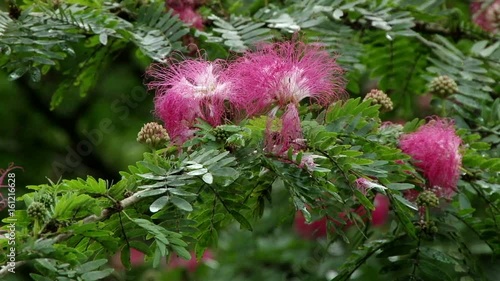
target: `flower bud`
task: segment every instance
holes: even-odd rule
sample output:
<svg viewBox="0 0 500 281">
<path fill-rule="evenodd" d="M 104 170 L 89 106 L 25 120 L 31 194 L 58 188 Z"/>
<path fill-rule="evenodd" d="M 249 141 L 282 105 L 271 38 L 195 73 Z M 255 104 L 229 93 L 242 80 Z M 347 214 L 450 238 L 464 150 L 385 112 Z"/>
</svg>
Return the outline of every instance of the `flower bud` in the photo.
<svg viewBox="0 0 500 281">
<path fill-rule="evenodd" d="M 434 95 L 440 96 L 440 97 L 444 98 L 457 92 L 458 88 L 456 82 L 451 78 L 447 76 L 441 76 L 434 78 L 431 82 L 429 87 L 429 91 Z"/>
<path fill-rule="evenodd" d="M 169 140 L 169 137 L 167 132 L 165 128 L 159 124 L 155 122 L 152 122 L 148 123 L 143 126 L 138 134 L 137 140 L 138 142 L 147 144 L 156 147 Z"/>
<path fill-rule="evenodd" d="M 389 111 L 393 110 L 393 103 L 391 99 L 382 91 L 380 90 L 374 89 L 367 93 L 363 101 L 370 100 L 372 104 L 377 104 L 381 105 L 382 112 L 383 111 Z"/>
<path fill-rule="evenodd" d="M 416 200 L 416 203 L 421 206 L 437 207 L 439 204 L 439 199 L 437 195 L 432 191 L 428 190 L 425 190 L 419 194 Z"/>
<path fill-rule="evenodd" d="M 28 216 L 34 219 L 40 219 L 44 217 L 47 212 L 47 210 L 44 204 L 40 202 L 34 202 L 28 207 L 27 212 Z"/>
<path fill-rule="evenodd" d="M 40 195 L 38 200 L 37 201 L 44 204 L 44 206 L 48 209 L 50 209 L 50 206 L 53 205 L 54 201 L 53 197 L 49 194 L 45 193 Z"/>
<path fill-rule="evenodd" d="M 214 136 L 216 137 L 217 141 L 226 142 L 226 141 L 231 135 L 231 133 L 227 131 L 225 131 L 222 127 L 218 126 L 213 131 Z"/>
</svg>

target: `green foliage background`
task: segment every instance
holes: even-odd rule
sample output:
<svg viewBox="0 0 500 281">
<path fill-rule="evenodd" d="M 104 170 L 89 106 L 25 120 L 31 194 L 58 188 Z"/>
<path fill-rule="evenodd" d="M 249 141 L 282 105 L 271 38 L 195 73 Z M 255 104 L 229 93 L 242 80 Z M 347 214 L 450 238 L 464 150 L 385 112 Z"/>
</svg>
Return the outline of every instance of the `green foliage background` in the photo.
<svg viewBox="0 0 500 281">
<path fill-rule="evenodd" d="M 113 205 L 103 195 L 122 201 L 125 190 L 137 191 L 139 185 L 153 185 L 165 175 L 177 175 L 176 169 L 201 170 L 188 167 L 193 159 L 209 171 L 218 185 L 235 187 L 235 193 L 205 193 L 194 204 L 193 193 L 207 178 L 199 179 L 208 172 L 179 177 L 184 187 L 164 209 L 151 217 L 147 215 L 150 204 L 162 204 L 158 186 L 151 188 L 151 198 L 127 212 L 130 220 L 114 213 L 105 225 L 97 222 L 69 227 L 76 235 L 49 252 L 50 245 L 39 245 L 26 228 L 22 234 L 24 253 L 17 258 L 36 259 L 31 269 L 52 276 L 57 260 L 66 260 L 83 280 L 98 280 L 80 273 L 107 274 L 103 260 L 122 247 L 125 239 L 115 232 L 121 228 L 130 233 L 129 238 L 154 237 L 154 247 L 137 238 L 133 246 L 151 255 L 150 264 L 158 263 L 160 254 L 167 248 L 182 255 L 196 243 L 198 252 L 219 243 L 215 264 L 200 268 L 196 273 L 152 271 L 148 266 L 135 270 L 127 277 L 154 275 L 159 280 L 276 280 L 328 280 L 352 275 L 354 280 L 383 280 L 406 277 L 414 255 L 422 256 L 417 279 L 430 280 L 498 280 L 499 224 L 500 114 L 499 87 L 500 44 L 498 35 L 484 32 L 472 23 L 467 1 L 412 0 L 374 1 L 327 0 L 319 1 L 209 1 L 198 11 L 207 19 L 204 31 L 191 29 L 165 9 L 163 1 L 25 1 L 17 3 L 21 13 L 17 19 L 12 18 L 14 10 L 4 5 L 0 17 L 0 93 L 1 115 L 0 164 L 6 166 L 13 161 L 25 170 L 16 172 L 17 187 L 29 186 L 42 193 L 53 188 L 46 184 L 48 179 L 55 183 L 58 198 L 53 217 L 61 221 L 77 221 Z M 328 212 L 337 214 L 360 202 L 371 204 L 363 195 L 346 195 L 356 173 L 375 176 L 394 193 L 392 224 L 382 229 L 352 228 L 344 234 L 339 228 L 330 239 L 309 242 L 299 239 L 292 228 L 294 210 L 323 195 L 315 194 L 296 168 L 262 157 L 251 158 L 253 163 L 242 163 L 246 151 L 224 155 L 212 164 L 206 162 L 223 153 L 223 147 L 211 143 L 211 128 L 204 127 L 200 139 L 210 144 L 196 155 L 186 153 L 180 161 L 172 158 L 160 159 L 134 140 L 143 124 L 152 120 L 153 97 L 144 87 L 144 71 L 149 64 L 176 53 L 192 54 L 181 42 L 186 34 L 192 37 L 208 59 L 235 57 L 258 42 L 291 38 L 296 31 L 304 41 L 323 43 L 333 54 L 339 54 L 339 63 L 347 70 L 348 90 L 351 98 L 362 97 L 372 88 L 382 89 L 392 98 L 396 110 L 379 115 L 377 108 L 356 100 L 332 107 L 325 124 L 318 124 L 313 116 L 307 116 L 302 124 L 313 149 L 337 157 L 346 153 L 347 157 L 330 176 L 346 179 L 333 188 L 319 175 L 316 183 L 329 192 L 345 196 L 341 204 L 330 206 Z M 434 114 L 453 117 L 468 148 L 464 152 L 464 166 L 468 169 L 460 184 L 461 193 L 450 207 L 457 212 L 440 216 L 440 238 L 420 244 L 410 221 L 413 213 L 398 198 L 398 183 L 403 182 L 402 170 L 376 161 L 406 158 L 379 135 L 369 136 L 381 120 L 411 120 Z M 449 75 L 459 84 L 459 92 L 448 99 L 433 98 L 431 107 L 419 105 L 431 79 L 439 75 Z M 262 176 L 255 182 L 232 178 L 236 163 L 250 167 L 262 165 L 274 171 L 278 178 Z M 264 122 L 257 120 L 242 129 L 241 136 L 247 141 L 249 149 L 258 144 L 258 136 Z M 21 207 L 36 199 L 33 193 L 18 203 L 21 218 L 18 227 L 31 225 Z M 91 154 L 84 156 L 73 153 L 92 140 Z M 413 131 L 422 122 L 415 120 L 404 127 L 405 132 Z M 336 150 L 326 151 L 326 143 L 341 139 Z M 220 218 L 209 218 L 200 209 L 221 213 Z M 169 221 L 186 228 L 183 236 L 170 225 Z M 51 257 L 50 262 L 31 254 L 31 250 Z M 367 142 L 368 137 L 378 138 L 379 146 Z M 89 206 L 85 211 L 74 211 L 78 204 Z M 326 214 L 316 210 L 311 214 L 315 219 Z M 58 184 L 61 177 L 67 179 L 84 178 Z M 240 134 L 239 128 L 227 127 L 228 131 Z M 396 250 L 400 260 L 389 260 L 394 254 Z M 258 186 L 249 193 L 245 186 Z M 31 191 L 19 190 L 18 196 Z M 96 181 L 86 176 L 108 180 Z M 10 280 L 23 280 L 17 275 Z M 198 206 L 191 214 L 191 205 Z M 346 176 L 344 170 L 354 172 Z"/>
</svg>

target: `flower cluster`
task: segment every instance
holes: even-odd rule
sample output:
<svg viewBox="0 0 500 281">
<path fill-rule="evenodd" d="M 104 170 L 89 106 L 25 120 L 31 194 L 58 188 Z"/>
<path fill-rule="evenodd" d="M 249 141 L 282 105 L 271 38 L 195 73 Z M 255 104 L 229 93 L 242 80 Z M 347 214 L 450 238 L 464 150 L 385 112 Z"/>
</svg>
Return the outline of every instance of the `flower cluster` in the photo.
<svg viewBox="0 0 500 281">
<path fill-rule="evenodd" d="M 47 211 L 47 210 L 44 204 L 40 202 L 33 202 L 27 209 L 27 215 L 32 218 L 35 219 L 40 219 L 44 217 L 46 215 Z"/>
<path fill-rule="evenodd" d="M 453 126 L 453 122 L 447 119 L 439 119 L 437 118 L 430 121 L 413 133 L 402 135 L 400 139 L 400 147 L 403 152 L 411 156 L 415 166 L 421 170 L 428 182 L 427 189 L 434 191 L 438 197 L 442 197 L 450 199 L 456 192 L 456 188 L 459 177 L 462 157 L 459 151 L 461 140 L 457 135 Z"/>
<path fill-rule="evenodd" d="M 489 32 L 496 33 L 500 32 L 500 0 L 496 0 L 489 6 L 485 5 L 487 1 L 475 1 L 471 3 L 470 9 L 473 15 L 473 21 L 483 29 Z"/>
<path fill-rule="evenodd" d="M 201 30 L 204 28 L 203 22 L 203 18 L 196 11 L 197 8 L 202 5 L 204 1 L 188 0 L 166 0 L 165 5 L 173 10 L 174 14 L 177 14 L 182 21 L 193 26 L 195 28 Z"/>
<path fill-rule="evenodd" d="M 0 168 L 0 212 L 1 211 L 5 208 L 7 207 L 7 198 L 4 197 L 1 191 L 2 191 L 1 188 L 5 187 L 6 188 L 9 186 L 6 184 L 4 184 L 4 182 L 8 175 L 10 171 L 15 170 L 13 169 L 22 168 L 18 166 L 14 166 L 14 163 L 10 163 L 8 167 L 5 169 Z"/>
<path fill-rule="evenodd" d="M 262 45 L 255 51 L 248 52 L 234 63 L 232 67 L 235 78 L 239 81 L 237 89 L 241 94 L 234 97 L 233 101 L 245 110 L 248 115 L 257 115 L 267 112 L 271 106 L 279 106 L 283 108 L 290 104 L 296 104 L 306 98 L 313 100 L 322 105 L 327 105 L 343 96 L 345 83 L 342 77 L 343 71 L 338 65 L 335 58 L 330 56 L 328 52 L 319 46 L 306 44 L 302 42 L 289 41 L 281 43 Z"/>
<path fill-rule="evenodd" d="M 265 147 L 268 152 L 278 155 L 282 154 L 291 148 L 295 151 L 301 150 L 304 146 L 302 131 L 298 111 L 298 103 L 306 99 L 324 106 L 343 97 L 345 82 L 342 76 L 343 71 L 338 65 L 335 58 L 331 56 L 322 47 L 315 45 L 308 45 L 302 42 L 292 41 L 274 44 L 262 45 L 255 51 L 248 52 L 230 67 L 236 81 L 235 86 L 238 93 L 232 97 L 232 101 L 245 117 L 249 117 L 268 113 L 270 119 L 266 133 Z M 282 109 L 281 124 L 279 131 L 272 129 L 273 120 Z"/>
<path fill-rule="evenodd" d="M 149 122 L 143 126 L 138 134 L 137 140 L 138 142 L 147 144 L 152 146 L 155 147 L 159 145 L 164 142 L 169 140 L 169 137 L 167 131 L 159 124 L 155 122 Z"/>
<path fill-rule="evenodd" d="M 260 45 L 257 50 L 247 52 L 240 58 L 231 63 L 221 60 L 210 62 L 202 59 L 186 60 L 181 62 L 171 61 L 168 68 L 156 64 L 147 72 L 154 79 L 148 86 L 156 91 L 155 108 L 156 115 L 164 121 L 166 130 L 174 143 L 183 143 L 195 134 L 197 118 L 201 119 L 215 127 L 223 124 L 228 121 L 237 122 L 242 119 L 262 115 L 270 116 L 266 132 L 265 148 L 267 152 L 281 156 L 290 149 L 296 152 L 304 148 L 303 137 L 298 109 L 300 102 L 306 99 L 324 106 L 344 96 L 345 81 L 342 77 L 343 70 L 337 65 L 335 58 L 331 56 L 320 46 L 307 44 L 294 40 L 294 41 Z M 306 167 L 314 166 L 309 157 Z"/>
<path fill-rule="evenodd" d="M 392 101 L 383 91 L 375 89 L 373 89 L 368 93 L 367 93 L 363 100 L 363 101 L 370 100 L 372 104 L 380 104 L 383 111 L 391 111 L 393 108 L 393 103 Z"/>
<path fill-rule="evenodd" d="M 176 268 L 184 269 L 190 272 L 195 272 L 200 265 L 214 260 L 214 256 L 211 250 L 206 250 L 203 255 L 200 261 L 198 261 L 194 252 L 190 253 L 192 257 L 190 260 L 186 260 L 177 256 L 176 254 L 171 255 L 171 259 L 169 261 L 165 261 L 168 269 L 174 269 L 178 269 Z M 145 263 L 145 254 L 142 252 L 134 248 L 130 248 L 130 265 L 133 267 L 142 267 Z M 113 257 L 111 261 L 111 265 L 117 270 L 122 270 L 126 267 L 122 264 L 121 257 L 121 253 L 117 252 Z"/>
<path fill-rule="evenodd" d="M 228 99 L 233 91 L 233 82 L 230 80 L 223 61 L 218 61 L 210 62 L 199 59 L 197 60 L 186 60 L 181 62 L 171 61 L 168 68 L 159 65 L 155 65 L 149 70 L 148 74 L 156 80 L 149 83 L 149 89 L 156 89 L 155 108 L 156 114 L 164 121 L 167 131 L 174 143 L 182 143 L 194 135 L 196 119 L 199 118 L 214 126 L 222 125 L 225 112 L 224 101 Z"/>
<path fill-rule="evenodd" d="M 444 76 L 439 76 L 433 79 L 430 84 L 429 86 L 429 90 L 431 94 L 439 96 L 444 98 L 457 92 L 458 88 L 457 84 L 456 83 L 453 79 L 447 76 L 443 75 Z"/>
<path fill-rule="evenodd" d="M 305 239 L 313 239 L 325 237 L 327 234 L 327 230 L 328 218 L 324 217 L 314 221 L 307 223 L 305 218 L 301 211 L 297 211 L 294 220 L 294 230 L 299 236 Z M 386 224 L 389 218 L 390 210 L 390 202 L 388 197 L 381 194 L 377 194 L 374 199 L 373 203 L 375 208 L 371 213 L 371 226 L 382 226 Z M 337 227 L 346 229 L 356 224 L 348 218 L 346 213 L 343 212 L 339 214 L 339 220 L 330 219 Z M 364 222 L 368 222 L 369 214 L 364 206 L 359 206 L 358 208 L 352 211 L 362 218 Z"/>
<path fill-rule="evenodd" d="M 437 207 L 439 204 L 439 199 L 435 193 L 431 190 L 425 190 L 419 194 L 416 200 L 416 203 L 420 206 L 424 206 Z"/>
</svg>

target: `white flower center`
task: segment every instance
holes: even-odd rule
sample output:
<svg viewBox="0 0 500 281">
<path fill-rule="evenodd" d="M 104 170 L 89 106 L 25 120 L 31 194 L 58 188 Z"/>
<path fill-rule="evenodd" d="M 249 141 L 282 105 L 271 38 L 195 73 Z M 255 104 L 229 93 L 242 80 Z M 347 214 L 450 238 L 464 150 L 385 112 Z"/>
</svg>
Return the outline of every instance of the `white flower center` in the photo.
<svg viewBox="0 0 500 281">
<path fill-rule="evenodd" d="M 279 93 L 285 101 L 298 102 L 306 97 L 312 96 L 309 87 L 307 86 L 308 80 L 302 74 L 303 70 L 294 66 L 294 69 L 286 74 L 283 78 L 281 82 L 280 93 Z"/>
<path fill-rule="evenodd" d="M 194 98 L 199 99 L 212 96 L 218 96 L 224 94 L 229 83 L 222 83 L 218 80 L 219 76 L 214 73 L 214 68 L 212 64 L 209 64 L 204 70 L 196 76 L 192 82 L 184 78 L 182 82 L 192 89 L 192 94 Z"/>
</svg>

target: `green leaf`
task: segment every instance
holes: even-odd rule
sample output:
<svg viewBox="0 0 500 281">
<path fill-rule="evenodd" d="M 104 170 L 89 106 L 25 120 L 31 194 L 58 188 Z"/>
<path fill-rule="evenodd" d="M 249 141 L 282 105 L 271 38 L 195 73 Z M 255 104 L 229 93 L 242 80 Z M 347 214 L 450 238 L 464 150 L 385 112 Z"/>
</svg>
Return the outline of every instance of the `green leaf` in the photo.
<svg viewBox="0 0 500 281">
<path fill-rule="evenodd" d="M 137 197 L 146 197 L 159 195 L 164 193 L 168 191 L 168 189 L 166 188 L 157 188 L 159 189 L 145 190 L 139 193 L 137 193 Z"/>
<path fill-rule="evenodd" d="M 150 205 L 149 210 L 153 213 L 155 213 L 159 211 L 167 204 L 169 200 L 169 196 L 162 196 L 157 199 Z"/>
<path fill-rule="evenodd" d="M 68 193 L 63 196 L 59 198 L 54 208 L 54 218 L 63 219 L 75 218 L 75 211 L 77 210 L 83 216 L 91 212 L 96 200 L 85 194 L 77 195 L 73 193 Z M 82 209 L 81 206 L 86 206 L 86 208 Z"/>
<path fill-rule="evenodd" d="M 156 175 L 158 175 L 162 176 L 163 175 L 167 175 L 167 171 L 165 169 L 151 163 L 146 161 L 142 161 L 138 163 L 145 167 Z"/>
<path fill-rule="evenodd" d="M 404 190 L 413 189 L 415 186 L 413 184 L 403 183 L 391 183 L 387 185 L 388 190 L 389 189 L 396 190 Z"/>
<path fill-rule="evenodd" d="M 33 280 L 38 281 L 53 281 L 52 279 L 38 274 L 31 273 L 29 274 L 32 279 L 33 277 Z"/>
<path fill-rule="evenodd" d="M 53 272 L 57 272 L 57 268 L 50 262 L 49 263 L 48 259 L 36 259 L 35 261 L 42 266 L 47 269 Z"/>
<path fill-rule="evenodd" d="M 183 247 L 178 246 L 174 245 L 171 245 L 172 249 L 181 257 L 187 260 L 190 260 L 192 258 L 190 253 Z"/>
<path fill-rule="evenodd" d="M 193 211 L 193 208 L 190 203 L 185 200 L 182 198 L 174 196 L 171 197 L 171 202 L 177 207 L 182 210 L 190 212 Z"/>
<path fill-rule="evenodd" d="M 99 271 L 97 271 L 87 272 L 80 277 L 85 281 L 91 281 L 100 280 L 110 275 L 114 270 L 110 268 L 107 269 Z"/>
<path fill-rule="evenodd" d="M 213 182 L 213 177 L 211 173 L 207 172 L 207 173 L 203 175 L 202 179 L 205 183 L 210 184 L 214 183 Z"/>
<path fill-rule="evenodd" d="M 168 191 L 172 194 L 179 195 L 177 196 L 190 197 L 194 197 L 198 196 L 197 194 L 189 192 L 186 191 L 178 188 L 169 188 Z"/>
<path fill-rule="evenodd" d="M 400 195 L 396 194 L 395 193 L 394 198 L 395 198 L 402 203 L 411 209 L 416 210 L 414 211 L 418 210 L 417 206 L 413 203 L 409 201 Z"/>
<path fill-rule="evenodd" d="M 15 70 L 14 72 L 10 73 L 8 77 L 9 81 L 12 81 L 18 79 L 24 75 L 29 69 L 26 65 L 25 67 L 22 67 Z"/>
<path fill-rule="evenodd" d="M 249 230 L 252 231 L 252 227 L 251 225 L 245 217 L 236 211 L 232 210 L 231 209 L 230 213 L 236 220 L 237 221 L 240 223 L 241 227 Z"/>
<path fill-rule="evenodd" d="M 137 174 L 137 176 L 147 179 L 152 180 L 164 180 L 168 178 L 165 176 L 161 176 L 155 175 L 151 173 L 146 173 L 148 174 Z"/>
<path fill-rule="evenodd" d="M 212 175 L 222 177 L 233 177 L 238 176 L 238 171 L 233 168 L 229 167 L 222 167 L 224 168 L 220 168 L 212 170 L 211 171 Z"/>
<path fill-rule="evenodd" d="M 125 246 L 122 250 L 120 255 L 120 259 L 122 264 L 126 269 L 130 269 L 131 267 L 131 261 L 130 248 L 126 245 Z"/>
<path fill-rule="evenodd" d="M 91 261 L 83 264 L 79 266 L 76 270 L 78 274 L 83 274 L 83 273 L 91 271 L 97 269 L 103 265 L 107 263 L 107 259 L 99 259 L 97 260 Z"/>
<path fill-rule="evenodd" d="M 194 176 L 202 175 L 208 172 L 208 169 L 204 168 L 196 170 L 194 170 L 190 172 L 187 173 L 187 175 Z"/>
<path fill-rule="evenodd" d="M 108 34 L 104 33 L 100 33 L 102 34 L 99 34 L 99 40 L 102 45 L 107 45 L 108 39 Z"/>
<path fill-rule="evenodd" d="M 451 264 L 458 264 L 458 262 L 450 256 L 445 253 L 429 247 L 421 247 L 420 250 L 422 254 L 434 260 L 436 260 L 440 262 Z"/>
</svg>

